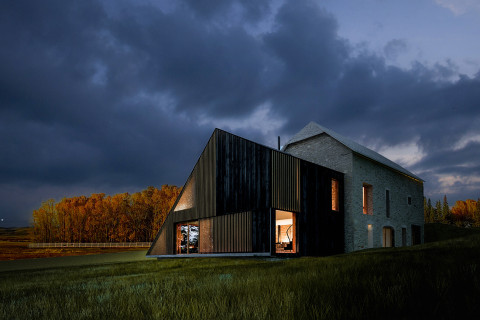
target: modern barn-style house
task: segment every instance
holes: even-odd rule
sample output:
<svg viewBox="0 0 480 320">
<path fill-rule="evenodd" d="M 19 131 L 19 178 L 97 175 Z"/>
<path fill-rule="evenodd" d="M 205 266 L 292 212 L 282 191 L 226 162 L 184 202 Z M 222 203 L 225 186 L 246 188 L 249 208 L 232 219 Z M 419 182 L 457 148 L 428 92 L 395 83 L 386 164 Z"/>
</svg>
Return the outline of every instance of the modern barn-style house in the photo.
<svg viewBox="0 0 480 320">
<path fill-rule="evenodd" d="M 305 127 L 287 143 L 281 151 L 264 146 L 218 129 L 214 131 L 177 200 L 147 254 L 148 257 L 243 256 L 300 255 L 328 255 L 372 247 L 410 245 L 423 242 L 423 183 L 421 179 L 380 155 L 312 122 Z"/>
</svg>

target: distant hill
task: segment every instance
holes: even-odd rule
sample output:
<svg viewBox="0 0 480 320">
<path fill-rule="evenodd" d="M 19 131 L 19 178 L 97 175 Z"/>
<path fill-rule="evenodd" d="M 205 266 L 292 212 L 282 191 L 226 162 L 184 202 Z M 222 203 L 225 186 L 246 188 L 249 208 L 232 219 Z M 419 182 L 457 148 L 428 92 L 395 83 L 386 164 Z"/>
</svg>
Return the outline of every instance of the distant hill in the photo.
<svg viewBox="0 0 480 320">
<path fill-rule="evenodd" d="M 31 227 L 13 228 L 6 228 L 0 227 L 0 241 L 21 241 L 32 242 L 33 238 L 33 228 Z"/>
</svg>

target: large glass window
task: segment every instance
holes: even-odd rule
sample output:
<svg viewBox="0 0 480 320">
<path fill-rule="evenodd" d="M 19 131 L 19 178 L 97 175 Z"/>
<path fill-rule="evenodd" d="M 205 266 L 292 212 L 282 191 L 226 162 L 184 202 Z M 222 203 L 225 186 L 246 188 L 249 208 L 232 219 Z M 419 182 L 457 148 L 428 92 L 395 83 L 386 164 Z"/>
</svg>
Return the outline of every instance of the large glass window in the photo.
<svg viewBox="0 0 480 320">
<path fill-rule="evenodd" d="M 275 236 L 276 248 L 276 253 L 296 253 L 296 238 L 295 217 L 295 213 L 280 210 L 276 210 L 276 232 Z"/>
<path fill-rule="evenodd" d="M 198 253 L 199 241 L 199 226 L 197 221 L 194 222 L 180 223 L 177 224 L 177 254 L 185 254 Z"/>
<path fill-rule="evenodd" d="M 339 184 L 338 180 L 334 179 L 331 180 L 332 198 L 332 210 L 337 211 L 339 211 Z"/>
</svg>

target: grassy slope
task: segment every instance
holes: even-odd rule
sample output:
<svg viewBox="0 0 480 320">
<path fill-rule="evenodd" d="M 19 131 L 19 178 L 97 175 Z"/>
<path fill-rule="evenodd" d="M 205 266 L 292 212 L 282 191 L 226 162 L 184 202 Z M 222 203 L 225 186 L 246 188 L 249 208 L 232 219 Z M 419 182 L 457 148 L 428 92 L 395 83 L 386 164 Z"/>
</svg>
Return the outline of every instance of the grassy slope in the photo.
<svg viewBox="0 0 480 320">
<path fill-rule="evenodd" d="M 433 223 L 429 224 L 425 224 L 425 239 L 424 239 L 426 243 L 439 241 L 453 239 L 472 235 L 476 235 L 480 234 L 480 228 L 468 228 L 468 229 L 456 227 L 456 226 L 437 223 Z"/>
<path fill-rule="evenodd" d="M 201 319 L 222 318 L 226 319 L 247 318 L 259 319 L 344 318 L 458 318 L 479 315 L 480 307 L 477 301 L 480 294 L 480 235 L 471 235 L 466 237 L 436 242 L 409 248 L 376 249 L 324 258 L 274 259 L 226 259 L 222 258 L 182 259 L 123 263 L 0 273 L 0 318 L 39 319 L 129 318 L 162 319 L 196 318 Z"/>
</svg>

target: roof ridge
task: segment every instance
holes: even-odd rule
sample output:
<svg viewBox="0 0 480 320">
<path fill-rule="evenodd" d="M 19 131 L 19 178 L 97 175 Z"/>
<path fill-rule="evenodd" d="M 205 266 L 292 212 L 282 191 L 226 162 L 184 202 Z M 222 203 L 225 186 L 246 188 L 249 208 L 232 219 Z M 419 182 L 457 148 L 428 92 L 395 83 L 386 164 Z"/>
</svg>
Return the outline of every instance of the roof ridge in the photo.
<svg viewBox="0 0 480 320">
<path fill-rule="evenodd" d="M 288 141 L 282 148 L 284 152 L 289 145 L 314 137 L 323 133 L 328 135 L 354 152 L 393 169 L 416 179 L 424 181 L 423 180 L 408 170 L 391 160 L 371 149 L 362 145 L 355 141 L 335 132 L 335 131 L 322 126 L 315 122 L 311 121 Z"/>
</svg>

